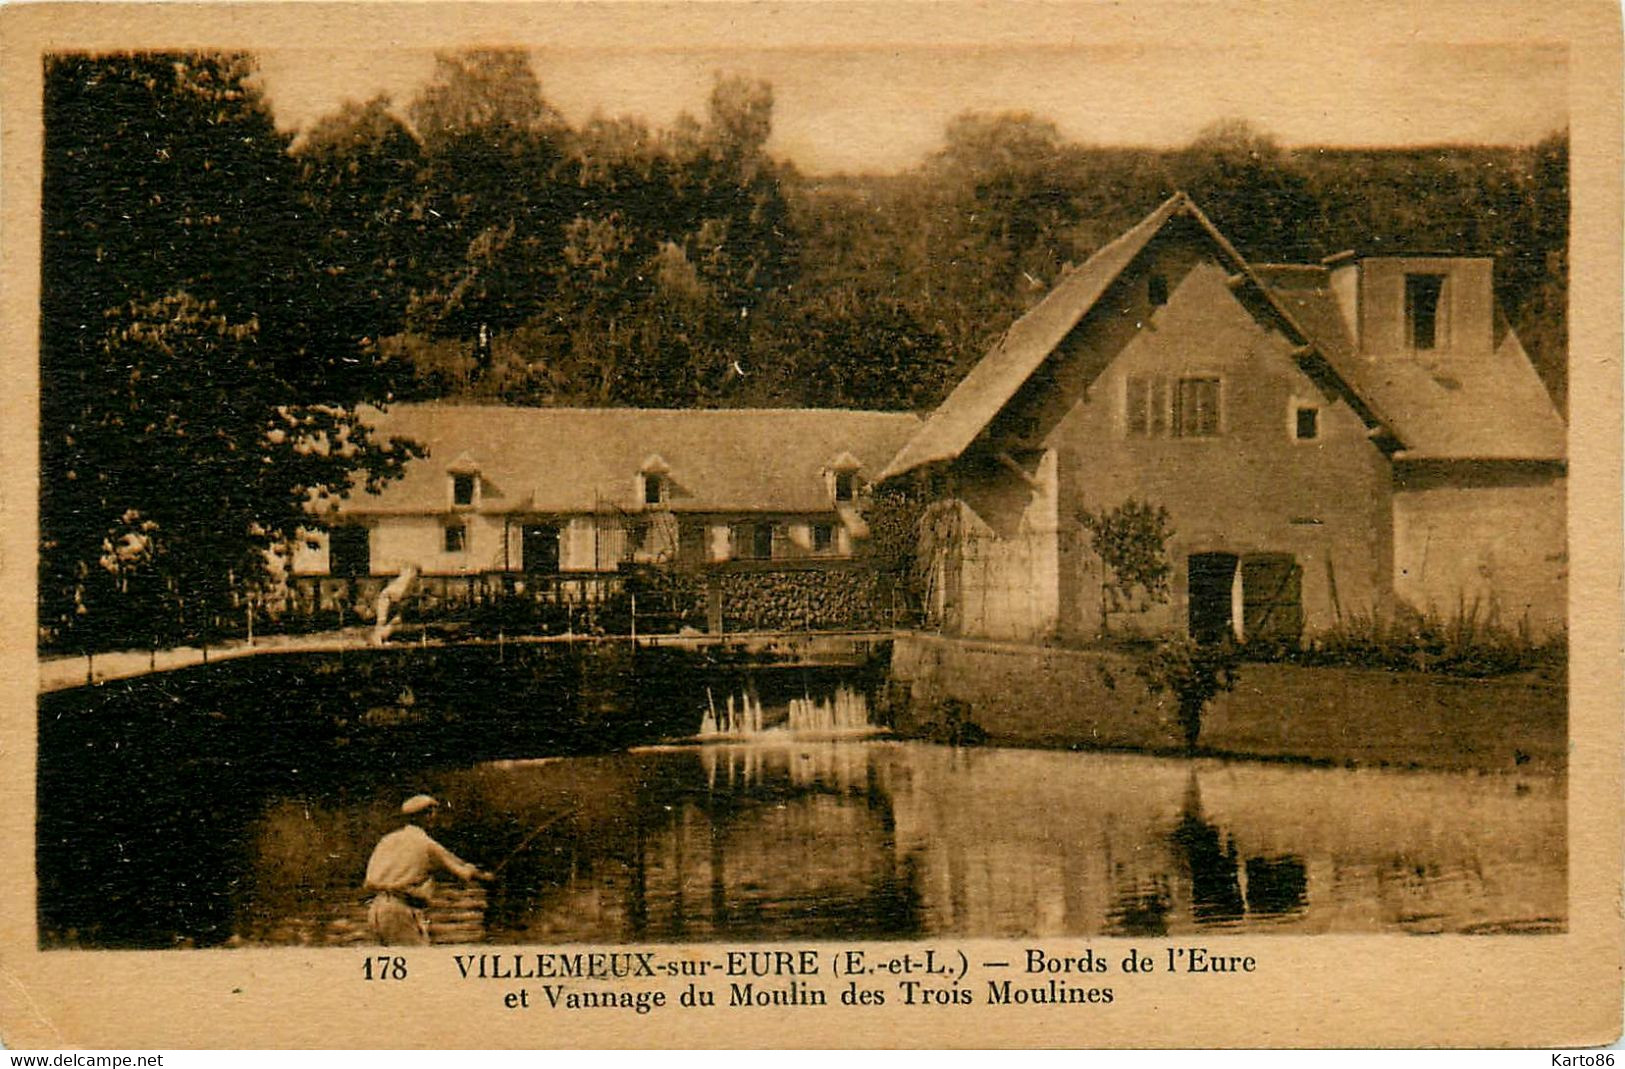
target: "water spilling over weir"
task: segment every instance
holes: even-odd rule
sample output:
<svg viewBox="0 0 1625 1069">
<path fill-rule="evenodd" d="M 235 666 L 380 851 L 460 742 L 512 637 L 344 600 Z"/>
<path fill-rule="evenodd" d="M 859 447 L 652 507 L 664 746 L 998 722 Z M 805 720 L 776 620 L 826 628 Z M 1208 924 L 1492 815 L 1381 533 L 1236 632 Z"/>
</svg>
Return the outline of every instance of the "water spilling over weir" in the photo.
<svg viewBox="0 0 1625 1069">
<path fill-rule="evenodd" d="M 828 697 L 816 698 L 806 695 L 788 698 L 783 708 L 765 709 L 753 685 L 746 684 L 736 699 L 730 692 L 719 706 L 708 687 L 707 704 L 696 738 L 706 741 L 723 741 L 793 736 L 799 738 L 858 737 L 876 734 L 885 730 L 871 722 L 868 700 L 864 692 L 841 684 Z"/>
</svg>

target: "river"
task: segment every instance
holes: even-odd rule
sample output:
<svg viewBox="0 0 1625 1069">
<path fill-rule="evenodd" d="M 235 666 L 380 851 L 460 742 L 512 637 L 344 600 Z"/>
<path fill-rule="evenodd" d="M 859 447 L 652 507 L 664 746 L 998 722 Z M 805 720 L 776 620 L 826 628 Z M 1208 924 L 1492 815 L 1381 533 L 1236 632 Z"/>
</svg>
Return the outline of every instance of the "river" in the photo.
<svg viewBox="0 0 1625 1069">
<path fill-rule="evenodd" d="M 1359 770 L 1101 753 L 975 748 L 771 728 L 749 736 L 639 747 L 612 754 L 471 761 L 349 778 L 333 762 L 233 797 L 229 769 L 204 780 L 175 782 L 169 797 L 143 800 L 148 818 L 108 825 L 94 803 L 72 807 L 41 847 L 41 926 L 44 946 L 346 945 L 365 941 L 365 902 L 358 887 L 368 854 L 406 794 L 426 789 L 444 802 L 438 838 L 463 857 L 501 872 L 489 889 L 443 881 L 431 917 L 437 942 L 530 943 L 1176 934 L 1204 931 L 1322 933 L 1546 932 L 1566 926 L 1565 779 L 1557 777 Z"/>
</svg>

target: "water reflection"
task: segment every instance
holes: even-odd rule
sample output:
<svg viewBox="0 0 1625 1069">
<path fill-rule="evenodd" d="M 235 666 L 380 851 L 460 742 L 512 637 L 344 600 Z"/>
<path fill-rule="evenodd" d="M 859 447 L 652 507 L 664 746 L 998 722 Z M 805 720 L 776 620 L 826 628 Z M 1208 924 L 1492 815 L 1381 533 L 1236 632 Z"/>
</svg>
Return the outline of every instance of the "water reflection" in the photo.
<svg viewBox="0 0 1625 1069">
<path fill-rule="evenodd" d="M 405 781 L 352 782 L 327 774 L 267 797 L 236 796 L 209 778 L 197 799 L 154 791 L 147 818 L 81 827 L 42 823 L 42 856 L 55 857 L 40 888 L 44 945 L 351 944 L 367 938 L 360 878 L 373 843 L 392 826 L 403 794 L 426 789 L 441 798 L 445 820 L 436 835 L 459 855 L 502 872 L 490 889 L 443 884 L 430 917 L 436 942 L 662 941 L 1170 934 L 1203 930 L 1322 932 L 1532 932 L 1561 930 L 1566 916 L 1565 795 L 1562 778 L 1373 772 L 1039 751 L 952 748 L 870 739 L 807 738 L 771 728 L 755 738 L 579 758 L 484 763 Z M 190 842 L 193 864 L 168 864 Z"/>
<path fill-rule="evenodd" d="M 1092 934 L 1159 935 L 1203 929 L 1279 929 L 1295 931 L 1534 931 L 1560 928 L 1565 912 L 1562 782 L 1432 774 L 1357 772 L 1025 751 L 963 751 L 906 742 L 803 741 L 787 736 L 765 741 L 656 749 L 608 757 L 483 765 L 448 774 L 433 786 L 448 808 L 442 838 L 463 856 L 503 866 L 503 880 L 487 891 L 447 887 L 431 916 L 437 941 L 554 942 Z M 389 825 L 397 791 L 335 802 L 277 801 L 246 832 L 251 874 L 237 893 L 237 938 L 251 943 L 346 943 L 364 939 L 358 877 L 373 839 Z"/>
</svg>

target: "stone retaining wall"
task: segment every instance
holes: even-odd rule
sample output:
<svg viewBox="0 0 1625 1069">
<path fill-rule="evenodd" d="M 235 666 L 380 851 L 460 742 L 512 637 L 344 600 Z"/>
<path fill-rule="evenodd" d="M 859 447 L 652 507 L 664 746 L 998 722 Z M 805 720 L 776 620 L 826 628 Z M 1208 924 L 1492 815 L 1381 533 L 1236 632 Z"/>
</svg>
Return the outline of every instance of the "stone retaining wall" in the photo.
<svg viewBox="0 0 1625 1069">
<path fill-rule="evenodd" d="M 1481 680 L 1358 668 L 1244 665 L 1235 691 L 1217 698 L 1206 714 L 1200 744 L 1206 750 L 1246 756 L 1298 759 L 1357 765 L 1554 773 L 1567 767 L 1567 697 L 1565 688 L 1521 677 Z M 1117 651 L 1075 651 L 915 634 L 899 634 L 893 650 L 892 678 L 907 699 L 895 703 L 901 728 L 926 717 L 943 698 L 963 701 L 992 744 L 1178 751 L 1181 743 L 1168 695 L 1152 695 L 1135 672 L 1137 657 Z"/>
</svg>

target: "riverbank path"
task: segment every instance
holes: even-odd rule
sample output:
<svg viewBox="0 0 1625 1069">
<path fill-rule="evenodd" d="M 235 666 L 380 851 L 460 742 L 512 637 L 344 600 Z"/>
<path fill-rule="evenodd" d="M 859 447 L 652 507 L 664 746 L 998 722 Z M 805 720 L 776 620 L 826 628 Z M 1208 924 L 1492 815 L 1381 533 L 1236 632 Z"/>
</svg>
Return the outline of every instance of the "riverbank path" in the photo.
<svg viewBox="0 0 1625 1069">
<path fill-rule="evenodd" d="M 377 650 L 370 626 L 302 635 L 261 635 L 251 643 L 240 640 L 205 647 L 187 646 L 153 650 L 130 650 L 39 658 L 37 692 L 45 693 L 263 654 L 339 652 Z M 724 646 L 739 652 L 760 653 L 806 665 L 855 664 L 865 661 L 874 642 L 894 639 L 894 630 L 768 631 L 631 635 L 579 634 L 527 635 L 496 638 L 430 638 L 420 633 L 415 641 L 400 633 L 384 648 L 395 649 L 467 646 L 529 645 L 634 642 L 640 647 L 694 648 Z"/>
<path fill-rule="evenodd" d="M 108 651 L 87 655 L 71 655 L 40 658 L 38 665 L 38 692 L 45 693 L 80 686 L 180 669 L 202 664 L 270 653 L 315 652 L 336 652 L 369 648 L 372 629 L 368 627 L 300 635 L 258 635 L 252 644 L 242 640 L 206 646 L 184 646 L 153 650 Z"/>
</svg>

